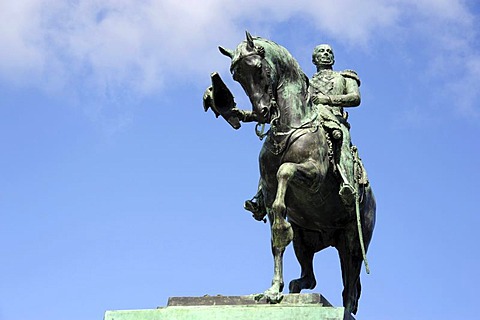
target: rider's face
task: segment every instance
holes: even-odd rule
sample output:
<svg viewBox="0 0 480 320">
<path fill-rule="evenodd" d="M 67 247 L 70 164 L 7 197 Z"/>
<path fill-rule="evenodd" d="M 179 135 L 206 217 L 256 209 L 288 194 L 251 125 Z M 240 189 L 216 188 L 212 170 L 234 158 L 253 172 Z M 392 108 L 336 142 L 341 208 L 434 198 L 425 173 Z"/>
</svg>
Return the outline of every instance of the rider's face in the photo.
<svg viewBox="0 0 480 320">
<path fill-rule="evenodd" d="M 313 63 L 318 66 L 332 66 L 334 63 L 334 56 L 332 48 L 330 46 L 325 44 L 326 45 L 320 45 L 315 48 L 313 56 Z"/>
</svg>

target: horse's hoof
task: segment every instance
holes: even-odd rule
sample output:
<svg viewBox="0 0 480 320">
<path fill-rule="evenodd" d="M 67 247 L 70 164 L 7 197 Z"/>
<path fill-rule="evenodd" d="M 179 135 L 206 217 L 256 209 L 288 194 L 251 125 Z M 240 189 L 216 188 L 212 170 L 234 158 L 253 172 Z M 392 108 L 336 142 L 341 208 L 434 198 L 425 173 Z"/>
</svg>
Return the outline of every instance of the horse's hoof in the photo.
<svg viewBox="0 0 480 320">
<path fill-rule="evenodd" d="M 265 294 L 263 293 L 258 293 L 260 294 L 256 294 L 253 296 L 255 301 L 259 302 L 259 301 L 265 297 Z"/>
<path fill-rule="evenodd" d="M 281 302 L 283 299 L 283 294 L 279 292 L 271 292 L 268 290 L 263 293 L 256 294 L 253 296 L 255 301 L 259 302 L 263 299 L 265 299 L 265 302 L 272 304 L 276 304 Z"/>
<path fill-rule="evenodd" d="M 276 304 L 280 303 L 283 299 L 284 295 L 280 292 L 275 292 L 267 293 L 268 292 L 264 293 L 264 297 L 265 297 L 267 302 L 271 304 Z"/>
<path fill-rule="evenodd" d="M 289 284 L 289 293 L 300 293 L 302 288 L 301 288 L 299 284 L 299 280 L 298 279 L 296 280 L 292 280 Z"/>
<path fill-rule="evenodd" d="M 289 293 L 299 293 L 304 289 L 314 289 L 316 285 L 316 281 L 313 277 L 313 281 L 311 278 L 298 278 L 300 279 L 295 279 L 290 282 L 289 285 Z"/>
</svg>

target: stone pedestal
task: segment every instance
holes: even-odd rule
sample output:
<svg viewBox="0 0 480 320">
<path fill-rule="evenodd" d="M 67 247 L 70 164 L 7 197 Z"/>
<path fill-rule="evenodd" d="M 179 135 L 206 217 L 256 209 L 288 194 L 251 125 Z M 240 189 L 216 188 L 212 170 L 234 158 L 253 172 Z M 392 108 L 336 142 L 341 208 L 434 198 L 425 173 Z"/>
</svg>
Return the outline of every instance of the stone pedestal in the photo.
<svg viewBox="0 0 480 320">
<path fill-rule="evenodd" d="M 301 319 L 304 320 L 355 320 L 352 316 L 348 315 L 344 316 L 344 307 L 333 307 L 324 297 L 319 294 L 287 294 L 280 304 L 269 304 L 264 299 L 257 301 L 254 295 L 244 296 L 215 296 L 193 297 L 171 297 L 168 302 L 167 307 L 160 307 L 156 309 L 138 310 L 108 311 L 105 313 L 104 320 L 202 320 L 264 320 L 268 319 L 283 320 Z"/>
</svg>

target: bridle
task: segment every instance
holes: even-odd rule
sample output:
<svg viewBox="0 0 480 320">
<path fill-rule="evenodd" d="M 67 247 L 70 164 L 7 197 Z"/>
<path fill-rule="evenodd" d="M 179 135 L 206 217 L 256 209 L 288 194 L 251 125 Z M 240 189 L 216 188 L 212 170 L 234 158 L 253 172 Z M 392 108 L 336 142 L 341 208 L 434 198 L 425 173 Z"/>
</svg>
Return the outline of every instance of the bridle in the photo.
<svg viewBox="0 0 480 320">
<path fill-rule="evenodd" d="M 265 108 L 266 112 L 262 115 L 268 119 L 271 126 L 269 130 L 265 133 L 265 123 L 258 122 L 255 127 L 255 132 L 261 141 L 271 132 L 277 135 L 279 121 L 281 116 L 276 99 L 277 92 L 277 88 L 273 73 L 274 68 L 271 64 L 265 57 L 265 50 L 263 46 L 249 44 L 247 40 L 247 48 L 251 48 L 249 52 L 244 54 L 240 54 L 236 59 L 231 61 L 230 72 L 233 74 L 239 62 L 248 57 L 256 55 L 261 58 L 261 65 L 265 76 L 268 82 L 267 93 L 269 97 L 269 105 Z M 297 127 L 293 127 L 287 124 L 288 131 L 302 129 L 315 128 L 319 125 L 315 123 L 319 114 L 316 114 L 314 118 Z"/>
<path fill-rule="evenodd" d="M 266 60 L 265 55 L 265 49 L 261 46 L 254 45 L 253 48 L 247 43 L 247 46 L 253 50 L 249 52 L 240 56 L 231 63 L 230 72 L 233 74 L 236 67 L 239 62 L 248 57 L 256 55 L 261 58 L 261 65 L 264 74 L 267 79 L 268 83 L 267 93 L 269 97 L 269 105 L 265 108 L 266 110 L 263 115 L 264 117 L 269 118 L 269 122 L 273 127 L 279 121 L 280 115 L 278 110 L 278 106 L 275 97 L 277 89 L 274 85 L 275 82 L 272 75 L 272 67 L 268 60 Z M 265 123 L 257 122 L 255 128 L 255 132 L 259 139 L 263 140 L 270 130 L 265 133 Z"/>
</svg>

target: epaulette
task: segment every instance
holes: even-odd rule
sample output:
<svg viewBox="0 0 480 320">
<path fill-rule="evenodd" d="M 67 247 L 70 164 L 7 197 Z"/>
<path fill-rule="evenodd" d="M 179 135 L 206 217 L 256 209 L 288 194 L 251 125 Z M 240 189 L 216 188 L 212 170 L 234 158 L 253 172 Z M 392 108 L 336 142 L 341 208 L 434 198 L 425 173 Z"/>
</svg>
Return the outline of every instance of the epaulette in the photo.
<svg viewBox="0 0 480 320">
<path fill-rule="evenodd" d="M 358 86 L 362 85 L 360 79 L 358 75 L 354 70 L 347 69 L 339 73 L 343 76 L 346 77 L 353 79 L 357 82 Z"/>
</svg>

